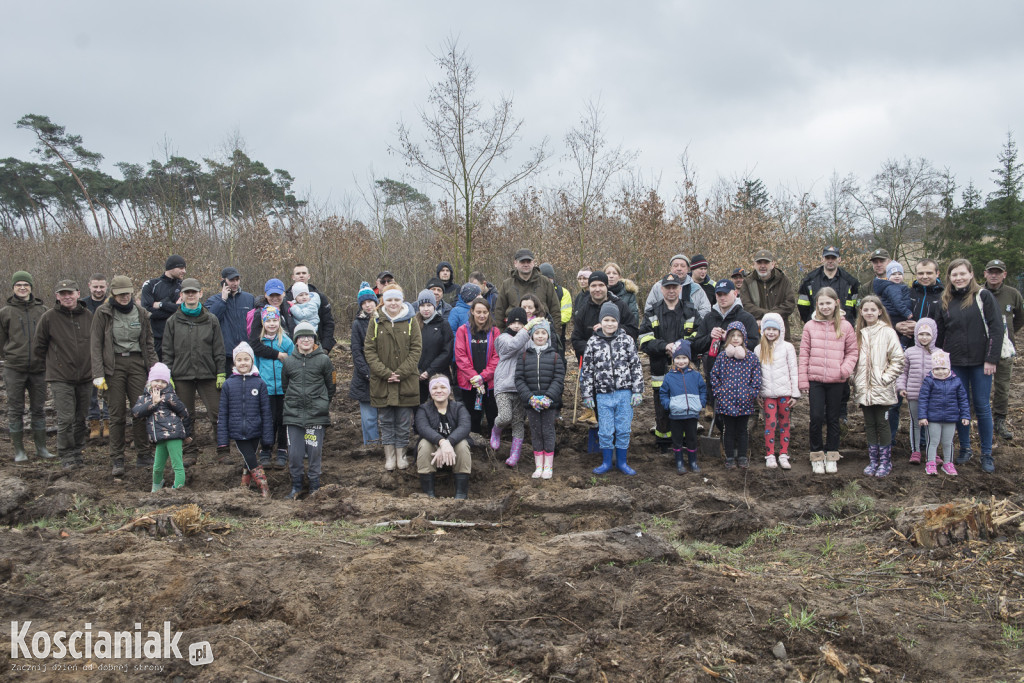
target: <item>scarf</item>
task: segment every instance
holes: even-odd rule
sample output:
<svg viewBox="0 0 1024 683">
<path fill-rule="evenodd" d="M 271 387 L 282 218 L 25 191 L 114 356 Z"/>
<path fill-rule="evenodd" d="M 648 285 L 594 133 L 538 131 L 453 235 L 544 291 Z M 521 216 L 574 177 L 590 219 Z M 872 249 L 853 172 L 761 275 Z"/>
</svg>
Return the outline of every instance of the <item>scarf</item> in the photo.
<svg viewBox="0 0 1024 683">
<path fill-rule="evenodd" d="M 184 302 L 180 305 L 180 309 L 186 316 L 193 317 L 198 317 L 202 311 L 202 303 L 198 302 L 195 309 L 189 309 Z"/>
</svg>

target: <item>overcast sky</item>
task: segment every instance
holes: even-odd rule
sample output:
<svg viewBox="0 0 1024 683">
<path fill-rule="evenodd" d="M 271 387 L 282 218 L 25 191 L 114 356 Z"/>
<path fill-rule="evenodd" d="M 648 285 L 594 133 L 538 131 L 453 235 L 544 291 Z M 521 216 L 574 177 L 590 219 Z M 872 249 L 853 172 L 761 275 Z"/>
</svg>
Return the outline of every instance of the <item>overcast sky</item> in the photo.
<svg viewBox="0 0 1024 683">
<path fill-rule="evenodd" d="M 0 50 L 5 64 L 0 112 L 0 156 L 29 158 L 33 138 L 13 125 L 25 113 L 43 114 L 84 138 L 85 146 L 104 155 L 108 172 L 118 160 L 142 163 L 171 151 L 194 159 L 214 155 L 236 129 L 252 157 L 294 174 L 298 191 L 343 207 L 372 168 L 378 176 L 403 177 L 409 171 L 389 152 L 399 119 L 414 124 L 432 83 L 442 75 L 430 55 L 455 35 L 476 67 L 481 98 L 512 94 L 526 146 L 548 137 L 554 154 L 549 173 L 556 173 L 565 137 L 588 100 L 601 98 L 608 140 L 639 151 L 637 168 L 669 195 L 680 178 L 679 158 L 685 148 L 706 184 L 717 178 L 760 177 L 771 192 L 781 185 L 820 193 L 833 170 L 868 179 L 887 157 L 922 156 L 953 171 L 962 187 L 972 177 L 984 193 L 992 189 L 991 173 L 1008 130 L 1020 141 L 1024 96 L 1024 2 L 955 2 L 827 2 L 367 2 L 5 2 L 0 30 Z"/>
</svg>

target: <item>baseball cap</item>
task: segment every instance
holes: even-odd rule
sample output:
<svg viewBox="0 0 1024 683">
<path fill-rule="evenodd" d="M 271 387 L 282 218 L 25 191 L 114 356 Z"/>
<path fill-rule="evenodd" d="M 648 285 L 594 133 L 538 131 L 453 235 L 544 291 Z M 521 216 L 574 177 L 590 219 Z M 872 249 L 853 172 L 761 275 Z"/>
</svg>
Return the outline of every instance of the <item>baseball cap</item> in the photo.
<svg viewBox="0 0 1024 683">
<path fill-rule="evenodd" d="M 838 248 L 834 246 L 826 246 L 821 253 L 823 257 L 829 256 L 840 257 L 840 254 Z"/>
<path fill-rule="evenodd" d="M 285 294 L 285 288 L 282 281 L 276 278 L 272 278 L 265 283 L 265 295 L 278 294 Z"/>
<path fill-rule="evenodd" d="M 181 292 L 191 291 L 201 291 L 201 284 L 197 279 L 193 278 L 186 278 L 182 283 Z"/>
<path fill-rule="evenodd" d="M 660 283 L 662 287 L 667 286 L 681 286 L 683 280 L 673 273 L 669 273 L 669 274 L 663 277 Z"/>
<path fill-rule="evenodd" d="M 730 292 L 735 290 L 735 285 L 731 279 L 721 279 L 716 283 L 715 288 L 715 294 L 722 294 Z"/>
<path fill-rule="evenodd" d="M 985 270 L 1000 270 L 1006 273 L 1007 268 L 1004 262 L 998 259 L 995 259 L 988 262 L 985 267 Z"/>
<path fill-rule="evenodd" d="M 113 295 L 125 294 L 129 294 L 133 292 L 133 286 L 131 280 L 126 276 L 122 275 L 118 275 L 111 280 L 110 290 Z"/>
<path fill-rule="evenodd" d="M 58 293 L 65 291 L 80 291 L 79 287 L 76 281 L 69 279 L 63 279 L 58 282 L 55 291 Z"/>
<path fill-rule="evenodd" d="M 775 260 L 771 252 L 767 249 L 763 249 L 756 252 L 754 256 L 754 262 L 763 261 L 773 261 Z"/>
<path fill-rule="evenodd" d="M 746 277 L 747 273 L 742 267 L 736 267 L 733 271 L 730 277 L 735 277 L 737 276 L 742 277 Z"/>
<path fill-rule="evenodd" d="M 515 254 L 514 259 L 516 262 L 524 260 L 535 260 L 534 254 L 531 250 L 523 248 L 525 249 L 519 249 Z"/>
<path fill-rule="evenodd" d="M 240 278 L 240 274 L 238 270 L 234 267 L 229 266 L 222 269 L 221 274 L 222 279 L 229 280 L 236 278 Z"/>
<path fill-rule="evenodd" d="M 888 251 L 884 248 L 880 248 L 873 251 L 869 259 L 871 261 L 878 259 L 890 259 L 890 255 Z"/>
</svg>

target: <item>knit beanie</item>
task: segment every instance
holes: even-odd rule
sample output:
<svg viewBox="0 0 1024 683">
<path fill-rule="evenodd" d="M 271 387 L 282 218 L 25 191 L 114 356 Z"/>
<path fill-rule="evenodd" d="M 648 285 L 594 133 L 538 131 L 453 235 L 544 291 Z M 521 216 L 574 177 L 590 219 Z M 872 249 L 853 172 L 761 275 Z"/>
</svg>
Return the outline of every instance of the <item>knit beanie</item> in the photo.
<svg viewBox="0 0 1024 683">
<path fill-rule="evenodd" d="M 382 289 L 381 296 L 382 301 L 394 300 L 396 299 L 400 301 L 404 300 L 404 293 L 400 286 L 393 284 L 389 284 Z"/>
<path fill-rule="evenodd" d="M 608 278 L 606 274 L 602 271 L 593 271 L 588 277 L 588 284 L 598 281 L 603 282 L 607 287 L 608 283 Z"/>
<path fill-rule="evenodd" d="M 577 274 L 577 278 L 581 277 L 581 276 L 589 278 L 590 274 L 591 276 L 592 271 L 588 269 L 580 269 Z"/>
<path fill-rule="evenodd" d="M 302 322 L 295 326 L 293 333 L 293 339 L 297 340 L 303 336 L 311 336 L 316 338 L 316 330 L 309 322 Z"/>
<path fill-rule="evenodd" d="M 30 286 L 34 287 L 34 281 L 30 273 L 26 271 L 18 271 L 13 274 L 12 279 L 12 287 L 18 282 L 27 282 Z"/>
<path fill-rule="evenodd" d="M 309 294 L 309 289 L 307 284 L 302 282 L 296 282 L 292 285 L 291 290 L 292 296 L 296 298 L 301 294 Z"/>
<path fill-rule="evenodd" d="M 692 360 L 691 343 L 686 340 L 680 340 L 673 352 L 673 359 L 679 356 L 685 356 Z"/>
<path fill-rule="evenodd" d="M 438 277 L 432 277 L 427 281 L 426 285 L 426 289 L 437 288 L 444 289 L 444 282 Z"/>
<path fill-rule="evenodd" d="M 180 268 L 186 267 L 185 259 L 181 255 L 174 254 L 167 258 L 165 265 L 165 271 Z"/>
<path fill-rule="evenodd" d="M 481 294 L 481 288 L 477 285 L 473 283 L 467 283 L 462 286 L 459 297 L 463 302 L 468 304 L 470 303 Z"/>
<path fill-rule="evenodd" d="M 696 269 L 702 267 L 708 267 L 709 264 L 706 258 L 703 254 L 696 254 L 690 264 L 691 269 Z"/>
<path fill-rule="evenodd" d="M 940 368 L 951 369 L 950 361 L 950 357 L 947 352 L 936 350 L 931 355 L 932 370 Z"/>
<path fill-rule="evenodd" d="M 897 272 L 902 274 L 904 273 L 904 269 L 901 264 L 897 261 L 891 261 L 886 268 L 886 278 L 890 278 L 892 274 Z"/>
<path fill-rule="evenodd" d="M 151 382 L 155 380 L 161 380 L 169 383 L 171 379 L 170 371 L 168 366 L 162 363 L 158 362 L 149 370 L 148 381 Z"/>
<path fill-rule="evenodd" d="M 360 307 L 364 301 L 371 300 L 375 302 L 379 302 L 376 294 L 373 290 L 369 283 L 364 281 L 365 282 L 361 282 L 357 297 L 357 303 Z"/>
<path fill-rule="evenodd" d="M 669 266 L 674 261 L 678 259 L 682 259 L 686 262 L 689 267 L 690 263 L 690 259 L 683 253 L 680 253 L 672 256 L 669 260 Z"/>
<path fill-rule="evenodd" d="M 232 358 L 233 362 L 237 363 L 239 355 L 244 354 L 248 355 L 254 362 L 255 356 L 252 348 L 248 343 L 243 341 L 238 344 L 234 349 L 232 353 Z"/>
<path fill-rule="evenodd" d="M 525 325 L 528 322 L 526 313 L 524 309 L 520 307 L 514 307 L 508 310 L 506 318 L 506 324 L 510 325 L 515 322 L 519 322 Z"/>
<path fill-rule="evenodd" d="M 601 307 L 599 317 L 599 322 L 602 321 L 606 317 L 613 317 L 618 322 L 620 322 L 620 312 L 618 307 L 611 301 L 606 301 Z"/>
<path fill-rule="evenodd" d="M 417 297 L 416 304 L 417 308 L 423 304 L 429 304 L 436 307 L 436 299 L 433 293 L 429 289 L 425 289 L 420 291 Z"/>
<path fill-rule="evenodd" d="M 530 332 L 532 338 L 537 330 L 542 330 L 546 331 L 548 335 L 550 341 L 551 331 L 551 326 L 549 322 L 544 319 L 540 319 L 535 322 L 533 327 Z"/>
<path fill-rule="evenodd" d="M 549 263 L 545 262 L 545 263 L 540 264 L 539 269 L 542 275 L 554 280 L 555 274 L 553 266 Z"/>
</svg>

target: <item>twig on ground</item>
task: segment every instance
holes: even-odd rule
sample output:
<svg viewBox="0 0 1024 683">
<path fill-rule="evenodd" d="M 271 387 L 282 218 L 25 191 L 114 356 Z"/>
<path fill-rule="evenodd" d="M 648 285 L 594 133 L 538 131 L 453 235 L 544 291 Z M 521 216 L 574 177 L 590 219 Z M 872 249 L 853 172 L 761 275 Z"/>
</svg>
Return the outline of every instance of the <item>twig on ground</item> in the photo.
<svg viewBox="0 0 1024 683">
<path fill-rule="evenodd" d="M 249 666 L 243 664 L 242 667 L 247 669 L 271 679 L 279 681 L 283 681 L 284 683 L 288 683 L 287 679 L 281 678 L 271 675 Z"/>
<path fill-rule="evenodd" d="M 501 526 L 501 523 L 483 522 L 457 522 L 437 520 L 427 520 L 427 523 L 434 526 L 445 527 L 463 528 L 484 527 L 496 528 Z M 390 525 L 401 526 L 406 526 L 410 524 L 412 520 L 392 520 L 390 521 L 380 522 L 373 525 L 375 527 L 392 526 Z"/>
<path fill-rule="evenodd" d="M 253 653 L 255 655 L 261 660 L 266 661 L 266 659 L 258 654 L 256 650 L 247 642 L 237 637 L 228 634 L 228 637 L 232 638 L 246 645 Z"/>
</svg>

